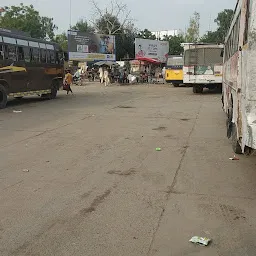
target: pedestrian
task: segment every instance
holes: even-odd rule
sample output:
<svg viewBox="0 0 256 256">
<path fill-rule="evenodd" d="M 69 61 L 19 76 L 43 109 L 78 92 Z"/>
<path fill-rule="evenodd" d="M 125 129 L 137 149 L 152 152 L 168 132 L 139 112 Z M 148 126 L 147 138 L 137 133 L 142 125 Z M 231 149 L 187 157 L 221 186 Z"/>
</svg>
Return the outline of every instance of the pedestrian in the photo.
<svg viewBox="0 0 256 256">
<path fill-rule="evenodd" d="M 162 72 L 163 84 L 165 83 L 165 78 L 166 70 L 165 65 L 162 69 Z"/>
<path fill-rule="evenodd" d="M 70 91 L 73 95 L 73 92 L 71 88 L 71 85 L 73 81 L 73 77 L 70 72 L 70 70 L 67 70 L 66 73 L 65 78 L 65 82 L 67 85 L 67 95 L 68 95 Z"/>
<path fill-rule="evenodd" d="M 105 82 L 105 86 L 108 86 L 110 81 L 109 78 L 109 73 L 108 69 L 105 69 L 104 72 L 103 77 Z"/>
<path fill-rule="evenodd" d="M 102 84 L 104 80 L 103 79 L 103 69 L 101 66 L 99 69 L 99 73 L 100 83 Z"/>
</svg>

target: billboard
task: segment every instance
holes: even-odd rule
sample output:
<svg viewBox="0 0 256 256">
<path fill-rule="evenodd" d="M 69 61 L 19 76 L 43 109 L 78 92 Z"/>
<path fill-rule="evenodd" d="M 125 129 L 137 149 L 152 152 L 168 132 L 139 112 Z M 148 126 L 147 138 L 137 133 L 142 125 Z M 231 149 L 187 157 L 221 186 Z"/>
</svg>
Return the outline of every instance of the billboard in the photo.
<svg viewBox="0 0 256 256">
<path fill-rule="evenodd" d="M 94 61 L 107 60 L 114 61 L 116 60 L 115 45 L 115 36 L 111 35 L 106 35 L 86 33 L 87 32 L 74 31 L 68 30 L 68 44 L 69 60 L 82 61 Z"/>
<path fill-rule="evenodd" d="M 164 63 L 167 61 L 169 50 L 169 42 L 167 41 L 161 41 L 145 39 L 137 38 L 135 40 L 135 57 L 136 59 L 141 58 L 141 57 L 154 59 Z"/>
</svg>

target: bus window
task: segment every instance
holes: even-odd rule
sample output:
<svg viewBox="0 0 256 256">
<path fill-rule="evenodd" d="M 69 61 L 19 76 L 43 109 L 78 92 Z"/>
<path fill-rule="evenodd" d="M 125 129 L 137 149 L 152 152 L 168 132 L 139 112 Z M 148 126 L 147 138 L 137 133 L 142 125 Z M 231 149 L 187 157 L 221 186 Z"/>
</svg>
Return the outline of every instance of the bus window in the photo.
<svg viewBox="0 0 256 256">
<path fill-rule="evenodd" d="M 0 60 L 3 60 L 4 58 L 4 48 L 2 44 L 0 46 Z"/>
<path fill-rule="evenodd" d="M 49 51 L 50 53 L 50 63 L 55 64 L 55 52 L 51 50 Z"/>
<path fill-rule="evenodd" d="M 18 60 L 20 61 L 24 61 L 24 54 L 23 47 L 20 47 L 19 45 L 18 50 Z"/>
<path fill-rule="evenodd" d="M 41 52 L 41 57 L 40 60 L 41 58 L 41 63 L 46 63 L 47 58 L 46 53 L 46 49 L 42 49 L 40 50 Z"/>
<path fill-rule="evenodd" d="M 47 59 L 47 63 L 51 63 L 50 52 L 49 50 L 46 50 Z"/>
<path fill-rule="evenodd" d="M 32 62 L 34 62 L 38 63 L 39 61 L 39 48 L 31 48 L 32 58 Z"/>
<path fill-rule="evenodd" d="M 218 64 L 218 63 L 221 64 L 223 63 L 223 60 L 221 56 L 222 49 L 220 48 L 205 48 L 205 59 L 204 64 L 207 65 Z"/>
<path fill-rule="evenodd" d="M 23 47 L 24 57 L 25 62 L 27 63 L 31 62 L 31 57 L 30 48 L 28 47 Z"/>
<path fill-rule="evenodd" d="M 245 27 L 244 34 L 244 38 L 243 43 L 244 45 L 247 44 L 248 40 L 248 35 L 249 25 L 250 9 L 250 0 L 247 0 L 246 16 Z"/>
<path fill-rule="evenodd" d="M 17 61 L 17 59 L 16 46 L 12 45 L 8 45 L 7 48 L 8 59 L 15 61 Z"/>
</svg>

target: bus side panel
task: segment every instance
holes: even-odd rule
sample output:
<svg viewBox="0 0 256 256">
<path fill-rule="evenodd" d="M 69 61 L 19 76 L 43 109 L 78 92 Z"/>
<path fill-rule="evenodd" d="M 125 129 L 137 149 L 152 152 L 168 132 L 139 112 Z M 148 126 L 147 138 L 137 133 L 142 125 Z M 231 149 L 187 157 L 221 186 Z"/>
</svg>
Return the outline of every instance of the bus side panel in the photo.
<svg viewBox="0 0 256 256">
<path fill-rule="evenodd" d="M 242 115 L 243 119 L 242 120 L 242 147 L 247 146 L 253 149 L 256 149 L 256 40 L 255 42 L 256 35 L 255 30 L 256 32 L 256 19 L 255 15 L 252 15 L 251 19 L 251 23 L 248 31 L 253 31 L 249 35 L 249 44 L 244 46 L 241 55 L 241 62 L 242 68 L 241 73 L 242 89 L 241 87 L 242 97 L 241 103 Z M 255 13 L 256 9 L 256 1 L 253 2 L 251 13 Z"/>
</svg>

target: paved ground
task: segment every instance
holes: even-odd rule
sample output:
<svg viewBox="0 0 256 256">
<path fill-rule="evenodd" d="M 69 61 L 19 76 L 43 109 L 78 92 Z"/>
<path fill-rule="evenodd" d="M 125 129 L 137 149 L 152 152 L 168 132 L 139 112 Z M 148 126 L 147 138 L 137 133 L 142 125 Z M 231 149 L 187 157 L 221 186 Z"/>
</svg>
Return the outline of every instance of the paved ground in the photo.
<svg viewBox="0 0 256 256">
<path fill-rule="evenodd" d="M 193 95 L 191 88 L 174 88 L 162 85 L 149 86 L 133 86 L 104 88 L 97 85 L 75 88 L 76 96 L 67 96 L 62 92 L 56 101 L 43 101 L 36 99 L 10 102 L 7 109 L 0 111 L 0 255 L 67 256 L 71 255 L 84 256 L 199 256 L 256 256 L 256 159 L 242 156 L 239 161 L 229 161 L 233 155 L 229 141 L 225 137 L 225 116 L 221 109 L 220 94 Z M 189 239 L 194 235 L 206 236 L 214 240 L 207 248 L 189 243 Z M 157 152 L 155 147 L 161 147 L 163 151 Z M 21 110 L 21 113 L 13 113 L 13 110 Z"/>
</svg>

